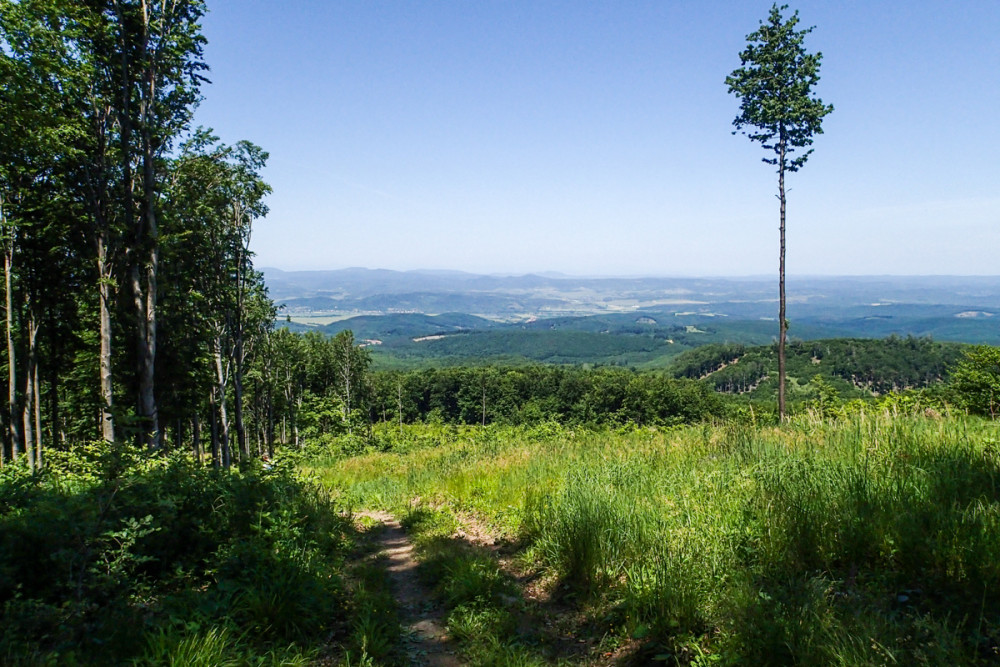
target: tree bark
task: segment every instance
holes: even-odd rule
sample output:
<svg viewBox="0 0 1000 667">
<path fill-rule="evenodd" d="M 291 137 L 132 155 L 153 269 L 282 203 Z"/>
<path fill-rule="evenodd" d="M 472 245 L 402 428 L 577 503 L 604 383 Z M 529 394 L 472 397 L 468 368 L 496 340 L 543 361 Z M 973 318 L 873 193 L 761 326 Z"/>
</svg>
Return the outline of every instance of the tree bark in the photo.
<svg viewBox="0 0 1000 667">
<path fill-rule="evenodd" d="M 37 341 L 38 325 L 28 306 L 27 341 L 28 346 L 26 355 L 24 404 L 22 414 L 25 451 L 27 455 L 30 469 L 34 470 L 36 466 L 36 444 L 34 423 L 35 411 L 37 407 L 35 401 L 37 394 L 35 384 L 37 380 Z"/>
<path fill-rule="evenodd" d="M 99 282 L 100 316 L 100 390 L 102 402 L 102 417 L 101 421 L 102 437 L 106 442 L 114 442 L 115 436 L 113 409 L 112 348 L 111 302 L 112 296 L 112 280 L 107 253 L 107 230 L 103 229 L 99 232 L 97 242 Z"/>
<path fill-rule="evenodd" d="M 779 296 L 779 330 L 778 353 L 778 404 L 779 420 L 784 421 L 786 414 L 786 398 L 785 394 L 786 372 L 785 346 L 787 329 L 786 309 L 785 272 L 786 240 L 786 200 L 784 183 L 786 142 L 785 133 L 782 128 L 779 140 L 779 183 L 780 217 Z"/>
<path fill-rule="evenodd" d="M 192 427 L 193 451 L 200 467 L 204 462 L 203 459 L 203 454 L 201 438 L 200 421 L 199 416 L 196 411 L 193 417 L 192 422 Z"/>
<path fill-rule="evenodd" d="M 40 469 L 43 465 L 43 444 L 41 414 L 41 396 L 39 375 L 37 360 L 34 365 L 33 376 L 34 374 L 34 398 L 35 436 L 36 450 L 35 461 L 36 467 Z"/>
<path fill-rule="evenodd" d="M 273 459 L 274 454 L 275 434 L 275 424 L 273 400 L 272 390 L 269 385 L 266 397 L 266 430 L 267 455 Z"/>
<path fill-rule="evenodd" d="M 213 389 L 210 394 L 210 416 L 211 432 L 212 464 L 214 468 L 219 468 L 221 463 L 218 422 L 218 416 L 216 406 L 215 390 Z"/>
<path fill-rule="evenodd" d="M 233 409 L 238 451 L 243 462 L 249 461 L 250 457 L 249 445 L 247 441 L 243 413 L 243 344 L 241 327 L 237 324 L 235 349 L 233 382 L 234 396 Z"/>
<path fill-rule="evenodd" d="M 227 373 L 224 366 L 221 340 L 217 335 L 214 345 L 214 354 L 217 384 L 216 393 L 218 397 L 218 420 L 219 439 L 221 444 L 222 464 L 227 470 L 231 465 L 231 454 L 226 392 L 227 382 Z"/>
<path fill-rule="evenodd" d="M 8 402 L 9 424 L 9 437 L 11 441 L 11 459 L 16 462 L 21 452 L 21 446 L 22 440 L 20 428 L 20 415 L 17 396 L 16 354 L 13 329 L 14 325 L 13 316 L 12 281 L 13 243 L 12 239 L 5 240 L 4 257 L 6 325 L 6 331 L 8 358 Z"/>
</svg>

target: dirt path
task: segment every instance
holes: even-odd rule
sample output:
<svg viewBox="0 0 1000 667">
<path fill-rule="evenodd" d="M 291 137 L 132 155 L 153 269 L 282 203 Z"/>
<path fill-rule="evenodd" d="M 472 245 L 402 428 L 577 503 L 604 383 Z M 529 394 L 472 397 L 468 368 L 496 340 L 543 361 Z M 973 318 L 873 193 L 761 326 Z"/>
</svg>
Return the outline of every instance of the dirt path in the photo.
<svg viewBox="0 0 1000 667">
<path fill-rule="evenodd" d="M 403 633 L 408 639 L 406 648 L 411 664 L 432 667 L 456 667 L 464 664 L 455 654 L 446 637 L 442 613 L 433 603 L 429 593 L 419 579 L 416 571 L 417 563 L 413 555 L 413 546 L 399 522 L 386 512 L 360 512 L 355 516 L 364 516 L 380 523 L 382 528 L 373 531 L 373 537 L 379 547 L 380 554 L 387 560 L 386 569 L 393 583 L 393 590 L 399 607 Z"/>
</svg>

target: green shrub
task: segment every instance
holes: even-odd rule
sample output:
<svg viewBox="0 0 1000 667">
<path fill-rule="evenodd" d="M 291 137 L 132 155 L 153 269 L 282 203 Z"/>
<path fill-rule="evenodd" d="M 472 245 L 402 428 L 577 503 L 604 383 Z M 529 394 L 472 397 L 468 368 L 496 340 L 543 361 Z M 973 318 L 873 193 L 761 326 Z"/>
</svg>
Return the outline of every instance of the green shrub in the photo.
<svg viewBox="0 0 1000 667">
<path fill-rule="evenodd" d="M 305 645 L 332 628 L 342 614 L 345 602 L 338 570 L 346 547 L 346 522 L 333 512 L 324 494 L 300 481 L 287 465 L 233 472 L 204 468 L 184 454 L 151 456 L 143 450 L 101 443 L 68 453 L 52 452 L 47 470 L 34 474 L 10 465 L 0 476 L 0 621 L 7 630 L 0 639 L 0 653 L 7 661 L 108 663 L 144 655 L 157 664 L 185 664 L 185 660 L 224 661 L 238 655 L 281 653 L 293 642 Z"/>
</svg>

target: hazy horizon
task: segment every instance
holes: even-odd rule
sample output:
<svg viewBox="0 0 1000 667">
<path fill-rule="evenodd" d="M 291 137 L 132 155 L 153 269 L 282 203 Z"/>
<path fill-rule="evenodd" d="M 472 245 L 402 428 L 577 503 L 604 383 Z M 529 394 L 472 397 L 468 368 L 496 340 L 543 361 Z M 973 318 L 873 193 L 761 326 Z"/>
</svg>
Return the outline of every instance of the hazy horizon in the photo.
<svg viewBox="0 0 1000 667">
<path fill-rule="evenodd" d="M 388 271 L 400 273 L 424 273 L 461 274 L 496 277 L 520 277 L 532 275 L 544 277 L 563 277 L 579 279 L 605 278 L 612 279 L 670 278 L 687 279 L 714 279 L 777 280 L 777 270 L 773 273 L 741 274 L 698 274 L 676 273 L 620 274 L 600 273 L 580 274 L 549 270 L 503 271 L 480 272 L 449 268 L 394 268 L 382 266 L 372 267 L 353 265 L 347 266 L 316 268 L 288 268 L 269 265 L 259 267 L 261 271 L 280 271 L 285 273 L 308 272 L 330 272 L 355 270 L 374 271 Z M 889 273 L 788 273 L 787 278 L 937 278 L 1000 279 L 1000 274 L 920 273 L 905 274 Z"/>
</svg>

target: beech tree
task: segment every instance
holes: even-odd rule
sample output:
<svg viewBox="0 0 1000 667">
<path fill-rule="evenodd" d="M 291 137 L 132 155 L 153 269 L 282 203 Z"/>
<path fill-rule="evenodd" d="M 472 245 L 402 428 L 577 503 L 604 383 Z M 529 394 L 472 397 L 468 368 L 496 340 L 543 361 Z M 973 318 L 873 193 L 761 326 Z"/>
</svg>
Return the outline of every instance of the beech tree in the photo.
<svg viewBox="0 0 1000 667">
<path fill-rule="evenodd" d="M 0 370 L 7 388 L 0 406 L 0 463 L 23 456 L 29 465 L 41 462 L 42 442 L 60 447 L 100 437 L 110 442 L 135 437 L 157 450 L 171 428 L 178 447 L 189 428 L 193 447 L 200 451 L 203 415 L 211 414 L 216 458 L 219 462 L 219 427 L 226 437 L 231 416 L 240 462 L 250 457 L 252 433 L 258 434 L 257 452 L 272 446 L 275 402 L 285 399 L 262 355 L 269 354 L 274 312 L 260 273 L 254 270 L 249 243 L 253 223 L 268 212 L 263 200 L 271 189 L 259 176 L 268 154 L 248 141 L 225 147 L 207 131 L 190 131 L 189 124 L 205 80 L 200 21 L 205 11 L 204 0 L 0 0 L 0 169 Z"/>
<path fill-rule="evenodd" d="M 743 133 L 753 141 L 760 143 L 769 154 L 763 161 L 777 167 L 780 208 L 778 385 L 778 406 L 780 419 L 785 417 L 785 346 L 787 330 L 785 286 L 785 230 L 786 208 L 785 173 L 798 171 L 805 163 L 812 151 L 813 136 L 822 133 L 822 119 L 834 109 L 813 94 L 813 87 L 818 83 L 822 53 L 809 54 L 804 48 L 804 39 L 813 29 L 796 30 L 799 21 L 797 10 L 787 20 L 781 13 L 789 7 L 774 4 L 766 21 L 761 21 L 759 28 L 747 36 L 747 48 L 740 53 L 741 65 L 725 79 L 730 92 L 740 98 L 740 112 L 733 122 L 734 134 Z"/>
<path fill-rule="evenodd" d="M 63 195 L 65 164 L 74 152 L 70 144 L 82 133 L 78 105 L 82 70 L 72 56 L 77 32 L 72 16 L 76 8 L 66 0 L 1 0 L 0 5 L 0 115 L 4 120 L 4 129 L 0 133 L 0 246 L 3 252 L 3 278 L 8 389 L 6 434 L 12 459 L 23 450 L 32 468 L 41 456 L 38 351 L 44 273 L 50 281 L 61 277 L 57 264 L 64 253 L 61 247 L 52 253 L 53 236 L 50 223 L 68 204 Z"/>
<path fill-rule="evenodd" d="M 135 346 L 136 408 L 144 443 L 156 449 L 162 444 L 155 388 L 155 365 L 157 341 L 157 305 L 160 256 L 160 191 L 163 185 L 165 157 L 178 137 L 186 130 L 199 96 L 206 66 L 202 60 L 204 40 L 199 26 L 206 7 L 198 0 L 154 4 L 148 0 L 86 0 L 88 35 L 83 51 L 90 60 L 95 77 L 92 86 L 92 173 L 96 174 L 89 187 L 92 194 L 102 288 L 115 287 L 114 268 L 105 264 L 111 249 L 120 249 L 133 307 Z M 104 379 L 106 362 L 102 348 L 102 382 L 108 382 L 104 392 L 110 394 L 111 382 Z M 102 347 L 111 347 L 105 331 L 105 317 L 102 313 Z M 108 308 L 111 295 L 101 292 L 102 307 Z M 101 211 L 100 202 L 115 202 L 110 211 Z M 107 427 L 106 434 L 113 435 L 113 427 Z"/>
</svg>

